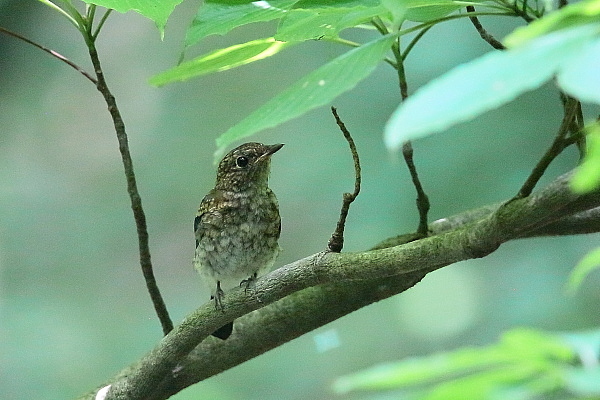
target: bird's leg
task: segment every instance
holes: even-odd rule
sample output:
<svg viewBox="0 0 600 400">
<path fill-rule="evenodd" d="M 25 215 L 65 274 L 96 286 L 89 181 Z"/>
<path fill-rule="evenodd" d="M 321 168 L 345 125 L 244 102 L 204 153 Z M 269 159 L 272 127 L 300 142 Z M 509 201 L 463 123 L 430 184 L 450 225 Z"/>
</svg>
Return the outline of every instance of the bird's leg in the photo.
<svg viewBox="0 0 600 400">
<path fill-rule="evenodd" d="M 215 303 L 215 308 L 221 310 L 225 309 L 222 303 L 222 299 L 224 296 L 224 292 L 221 288 L 220 283 L 220 281 L 217 281 L 217 289 L 214 296 L 211 296 L 211 299 L 214 299 Z"/>
</svg>

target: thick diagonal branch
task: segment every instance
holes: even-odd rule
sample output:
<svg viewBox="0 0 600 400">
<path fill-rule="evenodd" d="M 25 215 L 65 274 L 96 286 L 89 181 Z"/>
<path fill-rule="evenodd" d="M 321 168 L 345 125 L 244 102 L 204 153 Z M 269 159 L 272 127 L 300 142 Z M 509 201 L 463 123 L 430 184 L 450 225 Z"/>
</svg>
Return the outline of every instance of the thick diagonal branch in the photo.
<svg viewBox="0 0 600 400">
<path fill-rule="evenodd" d="M 434 236 L 388 248 L 356 253 L 331 253 L 314 255 L 285 266 L 257 280 L 254 293 L 246 295 L 242 289 L 230 292 L 225 312 L 216 312 L 210 304 L 206 304 L 188 317 L 168 335 L 147 356 L 112 380 L 111 399 L 165 399 L 182 388 L 232 367 L 364 306 L 399 293 L 418 282 L 427 273 L 459 261 L 487 256 L 505 242 L 519 238 L 536 236 L 536 232 L 543 232 L 546 227 L 585 212 L 592 212 L 600 206 L 600 191 L 584 195 L 575 195 L 569 188 L 570 174 L 565 174 L 536 194 L 506 203 L 475 219 L 465 219 L 464 223 L 450 226 L 450 230 L 440 231 Z M 204 340 L 210 333 L 227 321 L 260 309 L 238 320 L 245 328 L 217 347 L 212 339 Z M 325 301 L 329 307 L 315 307 Z M 94 398 L 91 392 L 86 398 Z"/>
</svg>

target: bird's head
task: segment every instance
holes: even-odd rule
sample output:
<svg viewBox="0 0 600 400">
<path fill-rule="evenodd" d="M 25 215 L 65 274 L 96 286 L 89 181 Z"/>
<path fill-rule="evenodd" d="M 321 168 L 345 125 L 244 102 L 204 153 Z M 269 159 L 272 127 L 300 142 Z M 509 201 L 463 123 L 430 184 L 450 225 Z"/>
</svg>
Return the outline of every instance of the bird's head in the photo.
<svg viewBox="0 0 600 400">
<path fill-rule="evenodd" d="M 267 186 L 270 169 L 270 159 L 273 154 L 283 147 L 283 144 L 266 145 L 261 143 L 251 142 L 240 145 L 226 154 L 219 164 L 217 174 L 216 188 L 223 190 L 244 190 L 249 188 Z"/>
</svg>

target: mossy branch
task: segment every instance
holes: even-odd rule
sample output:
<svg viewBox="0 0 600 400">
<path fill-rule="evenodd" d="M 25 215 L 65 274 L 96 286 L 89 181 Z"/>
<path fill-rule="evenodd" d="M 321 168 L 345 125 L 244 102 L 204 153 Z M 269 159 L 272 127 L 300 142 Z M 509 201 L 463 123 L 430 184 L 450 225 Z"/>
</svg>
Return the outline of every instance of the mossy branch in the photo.
<svg viewBox="0 0 600 400">
<path fill-rule="evenodd" d="M 599 231 L 600 190 L 581 196 L 570 191 L 569 183 L 571 172 L 556 179 L 552 184 L 528 197 L 458 215 L 431 224 L 430 229 L 435 235 L 410 242 L 363 252 L 315 254 L 282 267 L 257 280 L 253 292 L 246 294 L 243 289 L 230 291 L 225 312 L 216 312 L 209 302 L 189 316 L 140 361 L 123 371 L 112 380 L 107 399 L 165 399 L 190 385 L 226 370 L 364 306 L 399 293 L 414 285 L 428 273 L 459 261 L 483 257 L 495 251 L 502 243 L 521 238 L 547 235 L 549 227 L 580 217 L 587 220 L 593 231 Z M 239 323 L 245 325 L 224 343 L 206 337 L 225 322 L 240 317 Z M 94 393 L 90 393 L 82 399 L 94 399 Z"/>
</svg>

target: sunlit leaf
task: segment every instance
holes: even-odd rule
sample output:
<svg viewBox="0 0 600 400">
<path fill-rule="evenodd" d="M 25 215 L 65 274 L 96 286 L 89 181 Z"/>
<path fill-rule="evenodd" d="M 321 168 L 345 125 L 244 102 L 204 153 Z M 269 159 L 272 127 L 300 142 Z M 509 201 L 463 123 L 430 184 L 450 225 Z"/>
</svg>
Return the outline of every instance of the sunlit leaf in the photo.
<svg viewBox="0 0 600 400">
<path fill-rule="evenodd" d="M 218 151 L 215 157 L 220 158 L 226 146 L 237 140 L 251 135 L 260 130 L 275 126 L 298 116 L 316 107 L 326 104 L 342 93 L 351 89 L 359 82 L 370 74 L 384 57 L 396 37 L 395 35 L 387 35 L 352 50 L 340 56 L 306 76 L 253 112 L 239 123 L 217 138 Z"/>
<path fill-rule="evenodd" d="M 519 46 L 532 39 L 550 32 L 562 29 L 574 27 L 590 23 L 597 24 L 600 20 L 600 0 L 585 0 L 580 2 L 567 5 L 558 10 L 548 14 L 526 26 L 517 29 L 505 38 L 503 42 L 506 46 L 510 48 Z"/>
<path fill-rule="evenodd" d="M 514 99 L 523 92 L 537 88 L 552 77 L 555 72 L 597 34 L 595 28 L 588 26 L 550 33 L 515 49 L 504 51 L 494 51 L 469 63 L 457 67 L 418 90 L 396 109 L 386 126 L 384 139 L 388 149 L 397 149 L 405 141 L 418 138 L 442 131 L 457 123 L 465 121 Z"/>
<path fill-rule="evenodd" d="M 160 86 L 177 81 L 183 81 L 192 78 L 215 72 L 223 71 L 254 62 L 271 56 L 295 43 L 277 41 L 271 37 L 264 39 L 260 39 L 218 50 L 211 53 L 183 63 L 171 69 L 156 75 L 150 79 L 150 83 L 156 86 Z"/>
<path fill-rule="evenodd" d="M 492 398 L 488 395 L 506 387 L 529 387 L 540 385 L 535 390 L 538 394 L 550 389 L 554 389 L 561 380 L 559 374 L 549 375 L 549 371 L 557 371 L 572 362 L 574 355 L 573 349 L 566 340 L 558 336 L 529 329 L 514 329 L 504 334 L 498 343 L 483 348 L 470 348 L 419 358 L 411 358 L 395 363 L 389 363 L 339 378 L 333 384 L 334 391 L 341 394 L 359 390 L 370 390 L 411 389 L 420 391 L 420 398 L 431 400 L 435 399 Z"/>
<path fill-rule="evenodd" d="M 249 23 L 269 21 L 275 19 L 281 18 L 285 13 L 297 0 L 279 0 L 259 1 L 237 0 L 206 0 L 199 9 L 195 18 L 187 31 L 185 42 L 186 46 L 190 46 L 207 36 L 215 34 L 223 35 L 235 28 Z"/>
<path fill-rule="evenodd" d="M 282 18 L 275 38 L 279 40 L 288 41 L 300 41 L 304 40 L 337 37 L 339 32 L 345 29 L 367 22 L 372 18 L 386 12 L 385 8 L 377 2 L 362 2 L 358 4 L 354 1 L 347 1 L 343 2 L 326 3 L 314 8 L 301 7 L 298 3 Z"/>
<path fill-rule="evenodd" d="M 600 268 L 600 248 L 596 248 L 588 253 L 583 258 L 575 267 L 571 273 L 567 285 L 567 291 L 572 294 L 576 292 L 582 283 L 589 274 L 596 269 Z"/>
<path fill-rule="evenodd" d="M 573 190 L 578 193 L 585 193 L 600 187 L 600 124 L 597 122 L 586 127 L 587 151 L 582 163 L 578 168 L 570 183 Z"/>
</svg>

